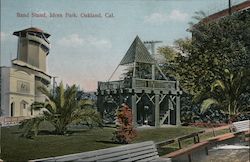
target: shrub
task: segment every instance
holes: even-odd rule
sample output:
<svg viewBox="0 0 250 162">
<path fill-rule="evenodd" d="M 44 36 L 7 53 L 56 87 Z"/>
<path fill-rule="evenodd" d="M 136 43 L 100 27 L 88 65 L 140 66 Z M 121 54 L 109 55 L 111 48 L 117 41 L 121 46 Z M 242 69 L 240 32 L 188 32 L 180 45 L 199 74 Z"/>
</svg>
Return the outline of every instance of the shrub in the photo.
<svg viewBox="0 0 250 162">
<path fill-rule="evenodd" d="M 133 127 L 132 122 L 132 112 L 128 105 L 124 104 L 122 104 L 122 105 L 117 111 L 117 126 L 116 124 L 117 130 L 112 134 L 114 135 L 112 139 L 114 142 L 119 143 L 125 144 L 130 143 L 131 143 L 132 139 L 136 136 L 136 132 Z"/>
</svg>

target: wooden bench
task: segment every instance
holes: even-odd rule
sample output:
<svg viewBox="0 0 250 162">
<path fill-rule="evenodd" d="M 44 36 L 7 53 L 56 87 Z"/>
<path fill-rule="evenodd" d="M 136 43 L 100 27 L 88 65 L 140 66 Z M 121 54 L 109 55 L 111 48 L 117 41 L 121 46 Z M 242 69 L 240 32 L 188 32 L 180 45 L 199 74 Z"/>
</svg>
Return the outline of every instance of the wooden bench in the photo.
<svg viewBox="0 0 250 162">
<path fill-rule="evenodd" d="M 177 139 L 180 150 L 182 148 L 181 145 L 181 141 L 185 140 L 189 138 L 193 138 L 194 145 L 195 143 L 199 143 L 200 141 L 199 134 L 201 134 L 205 132 L 206 131 L 202 130 L 197 132 L 196 132 L 186 135 L 182 136 L 178 138 Z"/>
<path fill-rule="evenodd" d="M 188 159 L 189 162 L 193 161 L 192 160 L 192 154 L 198 150 L 205 150 L 206 155 L 208 155 L 208 148 L 214 144 L 237 137 L 237 134 L 233 133 L 227 133 L 222 135 L 221 135 L 211 138 L 206 141 L 201 141 L 203 142 L 196 143 L 193 145 L 189 147 L 180 149 L 170 153 L 164 156 L 161 157 L 164 158 L 170 158 L 174 159 L 179 157 L 183 155 L 187 155 Z"/>
<path fill-rule="evenodd" d="M 215 137 L 210 138 L 209 141 L 220 142 L 231 139 L 237 137 L 237 134 L 231 133 L 227 133 L 225 134 L 219 135 Z"/>
<path fill-rule="evenodd" d="M 241 136 L 241 140 L 246 141 L 250 140 L 247 137 L 248 134 L 249 136 L 250 132 L 250 120 L 243 120 L 245 121 L 241 121 L 232 123 L 232 128 L 231 128 L 235 135 L 240 136 Z"/>
<path fill-rule="evenodd" d="M 208 154 L 208 146 L 209 146 L 211 141 L 202 141 L 204 142 L 197 143 L 187 148 L 183 148 L 176 151 L 170 153 L 164 156 L 161 157 L 164 158 L 174 158 L 179 157 L 183 155 L 187 155 L 188 156 L 188 160 L 189 162 L 193 161 L 191 159 L 191 155 L 194 151 L 198 150 L 205 149 L 205 152 L 207 156 Z"/>
<path fill-rule="evenodd" d="M 232 128 L 234 132 L 248 132 L 250 129 L 250 120 L 243 120 L 245 121 L 241 121 L 232 123 Z"/>
<path fill-rule="evenodd" d="M 175 142 L 175 139 L 172 139 L 168 140 L 162 141 L 155 143 L 155 144 L 157 148 L 159 148 L 163 146 L 171 144 Z"/>
<path fill-rule="evenodd" d="M 53 162 L 58 161 L 56 162 L 69 161 L 79 161 L 90 162 L 94 162 L 99 161 L 97 162 L 127 161 L 127 162 L 132 161 L 140 161 L 145 162 L 149 161 L 164 162 L 171 162 L 171 159 L 167 158 L 160 158 L 158 154 L 157 150 L 153 141 L 146 141 L 148 142 L 143 142 L 139 143 L 131 144 L 115 147 L 104 149 L 87 152 L 80 153 L 61 156 L 48 158 L 32 160 L 28 161 L 31 162 Z"/>
</svg>

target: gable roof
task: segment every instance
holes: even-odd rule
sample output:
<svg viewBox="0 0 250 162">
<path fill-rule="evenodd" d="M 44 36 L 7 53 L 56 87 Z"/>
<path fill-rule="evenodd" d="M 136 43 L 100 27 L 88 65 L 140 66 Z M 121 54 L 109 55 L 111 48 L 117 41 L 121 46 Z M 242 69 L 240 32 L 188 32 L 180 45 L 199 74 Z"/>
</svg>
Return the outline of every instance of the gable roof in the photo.
<svg viewBox="0 0 250 162">
<path fill-rule="evenodd" d="M 145 63 L 154 64 L 155 62 L 155 61 L 152 57 L 147 49 L 142 42 L 138 36 L 137 35 L 130 47 L 121 61 L 119 65 L 124 65 L 129 64 L 135 62 Z"/>
</svg>

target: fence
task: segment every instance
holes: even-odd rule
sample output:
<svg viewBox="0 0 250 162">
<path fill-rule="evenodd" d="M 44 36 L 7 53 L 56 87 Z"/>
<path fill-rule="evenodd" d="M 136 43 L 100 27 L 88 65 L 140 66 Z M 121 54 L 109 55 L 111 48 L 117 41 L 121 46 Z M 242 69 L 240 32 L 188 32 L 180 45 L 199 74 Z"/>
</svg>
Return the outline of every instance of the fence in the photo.
<svg viewBox="0 0 250 162">
<path fill-rule="evenodd" d="M 27 116 L 19 116 L 17 117 L 0 117 L 0 124 L 3 126 L 16 125 L 20 123 L 22 121 L 26 119 L 27 119 L 31 118 Z"/>
</svg>

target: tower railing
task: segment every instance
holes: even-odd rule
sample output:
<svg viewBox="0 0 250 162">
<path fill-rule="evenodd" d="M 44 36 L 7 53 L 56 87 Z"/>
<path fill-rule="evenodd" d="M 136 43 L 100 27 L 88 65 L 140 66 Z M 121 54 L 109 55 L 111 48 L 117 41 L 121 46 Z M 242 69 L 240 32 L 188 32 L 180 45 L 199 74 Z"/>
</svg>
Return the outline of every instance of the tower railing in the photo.
<svg viewBox="0 0 250 162">
<path fill-rule="evenodd" d="M 38 42 L 42 44 L 49 49 L 50 47 L 48 42 L 41 36 L 37 34 L 28 32 L 27 34 L 26 32 L 26 37 L 30 40 L 32 40 Z"/>
</svg>

